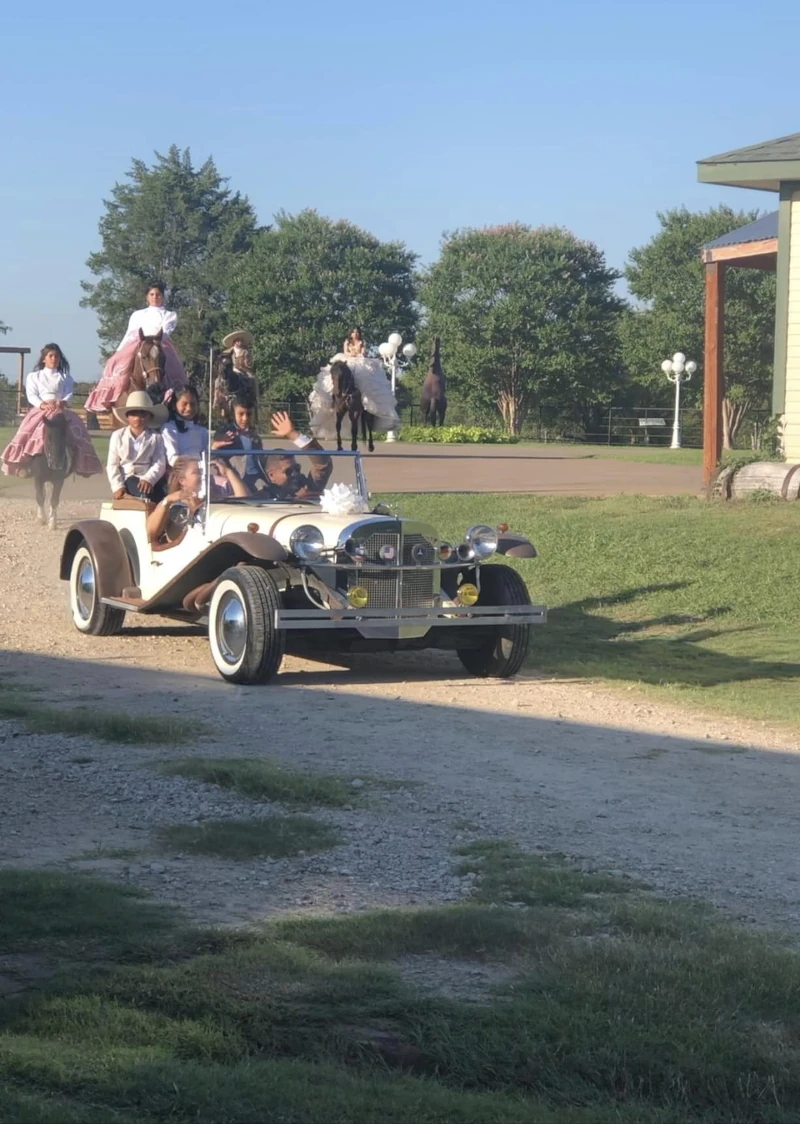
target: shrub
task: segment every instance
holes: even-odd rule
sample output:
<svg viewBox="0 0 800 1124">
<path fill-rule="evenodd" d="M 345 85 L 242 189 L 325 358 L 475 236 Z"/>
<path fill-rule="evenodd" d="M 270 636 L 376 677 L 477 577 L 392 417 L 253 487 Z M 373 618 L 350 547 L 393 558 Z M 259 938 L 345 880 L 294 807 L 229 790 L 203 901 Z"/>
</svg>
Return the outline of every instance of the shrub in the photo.
<svg viewBox="0 0 800 1124">
<path fill-rule="evenodd" d="M 406 442 L 461 444 L 513 444 L 519 440 L 518 436 L 505 433 L 499 430 L 474 426 L 458 425 L 441 427 L 423 426 L 403 426 L 399 432 L 399 440 Z"/>
</svg>

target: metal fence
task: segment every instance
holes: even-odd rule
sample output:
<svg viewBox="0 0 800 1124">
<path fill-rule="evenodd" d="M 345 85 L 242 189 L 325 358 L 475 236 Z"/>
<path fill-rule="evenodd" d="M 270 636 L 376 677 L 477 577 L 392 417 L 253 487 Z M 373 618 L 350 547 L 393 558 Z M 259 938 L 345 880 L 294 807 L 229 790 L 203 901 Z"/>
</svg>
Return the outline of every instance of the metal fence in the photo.
<svg viewBox="0 0 800 1124">
<path fill-rule="evenodd" d="M 599 416 L 594 425 L 585 427 L 568 417 L 529 419 L 520 435 L 525 439 L 549 442 L 603 445 L 668 447 L 672 439 L 673 412 L 666 408 L 646 408 L 614 407 Z M 263 393 L 259 406 L 260 429 L 268 433 L 270 414 L 277 410 L 287 410 L 299 428 L 307 428 L 310 419 L 306 400 L 273 400 Z M 759 449 L 765 424 L 770 420 L 770 412 L 762 410 L 749 413 L 739 430 L 736 443 L 738 448 Z M 454 402 L 447 412 L 447 424 L 475 426 L 495 429 L 500 428 L 498 416 L 494 413 L 481 413 Z M 703 436 L 702 409 L 691 407 L 681 411 L 681 442 L 686 448 L 702 448 Z M 0 426 L 16 426 L 20 420 L 17 411 L 17 394 L 15 388 L 1 388 L 0 393 Z M 412 404 L 400 410 L 401 426 L 417 426 L 424 424 L 419 406 Z M 80 410 L 84 405 L 88 393 L 75 392 L 72 405 Z M 93 415 L 87 415 L 87 423 L 91 429 L 101 428 Z M 201 413 L 208 415 L 208 400 L 201 400 Z"/>
</svg>

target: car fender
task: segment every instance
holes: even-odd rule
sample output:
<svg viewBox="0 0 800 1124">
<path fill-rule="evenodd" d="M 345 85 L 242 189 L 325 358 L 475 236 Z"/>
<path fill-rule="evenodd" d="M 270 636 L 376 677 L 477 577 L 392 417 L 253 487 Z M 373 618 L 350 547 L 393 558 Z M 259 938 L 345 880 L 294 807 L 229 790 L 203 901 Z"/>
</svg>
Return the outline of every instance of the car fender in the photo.
<svg viewBox="0 0 800 1124">
<path fill-rule="evenodd" d="M 242 531 L 222 536 L 193 558 L 154 595 L 138 605 L 138 611 L 146 613 L 183 606 L 186 598 L 209 583 L 213 583 L 227 569 L 233 566 L 251 563 L 272 566 L 285 561 L 288 557 L 286 550 L 277 540 L 267 534 Z"/>
<path fill-rule="evenodd" d="M 503 532 L 498 536 L 497 553 L 511 557 L 522 558 L 532 558 L 537 557 L 536 547 L 523 535 L 513 532 Z"/>
<path fill-rule="evenodd" d="M 125 587 L 131 585 L 132 577 L 128 556 L 115 526 L 105 520 L 95 519 L 82 521 L 72 526 L 68 532 L 63 545 L 60 564 L 60 578 L 65 581 L 69 579 L 74 558 L 81 544 L 85 541 L 94 558 L 96 588 L 99 597 L 118 597 Z"/>
</svg>

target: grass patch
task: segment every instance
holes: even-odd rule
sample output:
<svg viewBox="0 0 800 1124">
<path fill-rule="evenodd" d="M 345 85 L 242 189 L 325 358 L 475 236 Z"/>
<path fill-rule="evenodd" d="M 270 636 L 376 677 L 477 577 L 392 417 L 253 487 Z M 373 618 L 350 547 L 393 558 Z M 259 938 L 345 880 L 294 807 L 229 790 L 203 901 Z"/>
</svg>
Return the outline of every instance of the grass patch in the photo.
<svg viewBox="0 0 800 1124">
<path fill-rule="evenodd" d="M 800 504 L 711 503 L 691 496 L 586 498 L 482 495 L 465 496 L 441 495 L 388 497 L 403 515 L 428 520 L 447 538 L 459 540 L 466 526 L 476 522 L 496 523 L 501 518 L 533 540 L 541 556 L 515 563 L 529 585 L 533 601 L 549 606 L 549 624 L 535 630 L 530 667 L 547 674 L 639 685 L 663 698 L 741 716 L 800 725 L 800 620 L 794 547 L 800 527 Z"/>
<path fill-rule="evenodd" d="M 519 903 L 531 906 L 549 905 L 568 906 L 586 905 L 588 895 L 628 893 L 632 887 L 632 882 L 601 874 L 584 872 L 568 866 L 557 856 L 532 855 L 522 851 L 513 844 L 508 842 L 479 840 L 459 848 L 457 854 L 464 857 L 459 868 L 462 873 L 476 873 L 479 877 L 476 896 L 479 900 L 500 903 Z"/>
<path fill-rule="evenodd" d="M 143 852 L 139 849 L 127 847 L 107 847 L 99 845 L 92 849 L 82 852 L 74 857 L 73 861 L 104 860 L 123 860 L 138 858 Z"/>
<path fill-rule="evenodd" d="M 339 808 L 354 802 L 359 793 L 340 777 L 300 771 L 279 765 L 267 759 L 245 758 L 214 758 L 195 757 L 158 762 L 158 770 L 171 776 L 180 776 L 216 785 L 254 799 L 301 807 L 323 806 Z"/>
<path fill-rule="evenodd" d="M 308 816 L 282 816 L 276 815 L 252 820 L 230 820 L 208 821 L 199 825 L 173 825 L 160 829 L 158 836 L 161 843 L 176 851 L 197 855 L 210 855 L 223 858 L 242 860 L 258 857 L 282 858 L 303 852 L 312 853 L 335 847 L 343 841 L 340 833 L 332 827 Z"/>
<path fill-rule="evenodd" d="M 175 718 L 168 716 L 131 715 L 123 712 L 106 711 L 93 708 L 70 708 L 46 707 L 22 689 L 0 687 L 0 718 L 19 721 L 32 733 L 51 734 L 88 738 L 122 744 L 141 745 L 181 745 L 189 743 L 208 731 L 205 725 L 190 718 Z M 77 764 L 90 763 L 93 758 L 84 757 L 72 759 Z"/>
<path fill-rule="evenodd" d="M 167 931 L 176 953 L 142 944 L 155 916 L 141 896 L 85 878 L 5 871 L 1 874 L 0 955 L 34 940 L 63 958 L 66 939 L 72 956 L 83 954 L 85 968 L 45 980 L 0 1010 L 0 1121 L 243 1124 L 269 1119 L 305 1124 L 359 1124 L 363 1121 L 536 1124 L 685 1124 L 794 1124 L 800 1115 L 800 960 L 777 941 L 729 927 L 704 908 L 659 900 L 619 882 L 568 868 L 555 857 L 530 857 L 503 843 L 482 843 L 461 857 L 476 864 L 480 901 L 461 906 L 279 921 L 242 933 L 190 941 L 177 926 Z M 440 971 L 447 958 L 511 964 L 480 1004 L 404 983 L 392 961 L 413 954 L 427 955 Z M 117 970 L 91 973 L 100 947 L 126 953 Z M 511 910 L 501 904 L 511 890 L 532 905 Z"/>
</svg>

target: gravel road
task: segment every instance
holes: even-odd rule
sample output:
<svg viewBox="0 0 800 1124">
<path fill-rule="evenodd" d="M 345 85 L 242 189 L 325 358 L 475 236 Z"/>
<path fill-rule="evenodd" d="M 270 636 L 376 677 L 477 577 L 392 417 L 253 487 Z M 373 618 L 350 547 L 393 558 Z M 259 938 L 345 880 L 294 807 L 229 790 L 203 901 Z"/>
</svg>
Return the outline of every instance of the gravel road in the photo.
<svg viewBox="0 0 800 1124">
<path fill-rule="evenodd" d="M 0 497 L 0 609 L 2 613 L 1 677 L 38 687 L 44 702 L 97 704 L 108 709 L 190 715 L 208 724 L 211 733 L 187 748 L 117 746 L 58 736 L 31 736 L 14 722 L 0 722 L 0 864 L 83 869 L 145 886 L 161 899 L 178 902 L 197 920 L 235 925 L 281 911 L 346 911 L 384 904 L 459 900 L 472 884 L 452 873 L 452 850 L 459 842 L 487 836 L 511 836 L 526 848 L 562 851 L 583 865 L 621 871 L 671 895 L 701 895 L 743 920 L 800 932 L 800 867 L 796 855 L 800 736 L 759 724 L 706 717 L 646 701 L 635 691 L 613 691 L 583 682 L 523 678 L 509 683 L 465 679 L 456 658 L 436 653 L 354 660 L 344 667 L 288 659 L 277 685 L 266 688 L 230 688 L 215 675 L 202 634 L 160 620 L 147 630 L 133 623 L 117 638 L 79 637 L 68 619 L 65 587 L 56 579 L 61 537 L 32 523 L 30 501 Z M 353 807 L 314 814 L 340 827 L 347 842 L 330 852 L 288 860 L 235 863 L 169 854 L 155 841 L 154 830 L 165 824 L 264 814 L 270 808 L 199 783 L 158 775 L 154 761 L 183 754 L 262 756 L 343 776 L 354 789 Z M 73 502 L 62 509 L 63 522 L 95 514 L 97 505 Z M 406 787 L 372 787 L 370 776 L 409 783 Z"/>
</svg>

